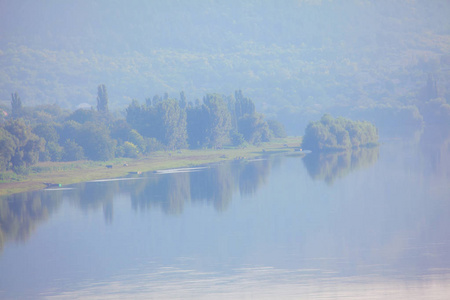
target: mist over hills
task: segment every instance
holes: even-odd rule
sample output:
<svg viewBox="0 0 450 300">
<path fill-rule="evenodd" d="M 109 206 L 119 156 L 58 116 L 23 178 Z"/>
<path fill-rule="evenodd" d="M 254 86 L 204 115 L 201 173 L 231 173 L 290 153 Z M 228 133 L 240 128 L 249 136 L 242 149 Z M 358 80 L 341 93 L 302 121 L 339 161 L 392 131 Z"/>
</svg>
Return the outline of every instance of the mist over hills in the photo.
<svg viewBox="0 0 450 300">
<path fill-rule="evenodd" d="M 22 1 L 0 0 L 0 106 L 9 107 L 11 93 L 18 91 L 25 105 L 53 103 L 73 109 L 83 102 L 95 106 L 97 84 L 107 85 L 111 109 L 123 109 L 134 99 L 140 100 L 167 92 L 171 98 L 178 98 L 180 91 L 184 91 L 190 102 L 212 92 L 230 95 L 239 88 L 254 101 L 260 111 L 283 122 L 290 132 L 299 132 L 310 119 L 328 111 L 342 114 L 377 107 L 399 107 L 416 105 L 431 73 L 437 84 L 438 97 L 449 103 L 450 61 L 450 2 L 443 0 L 431 0 L 368 1 L 364 0 L 313 1 L 105 1 Z"/>
</svg>

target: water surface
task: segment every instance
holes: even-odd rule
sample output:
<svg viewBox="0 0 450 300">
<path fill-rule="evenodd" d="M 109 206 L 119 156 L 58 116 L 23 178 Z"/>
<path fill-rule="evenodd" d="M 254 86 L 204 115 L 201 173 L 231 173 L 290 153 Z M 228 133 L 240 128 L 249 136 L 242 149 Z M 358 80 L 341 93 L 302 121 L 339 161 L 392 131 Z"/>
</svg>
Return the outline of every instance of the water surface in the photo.
<svg viewBox="0 0 450 300">
<path fill-rule="evenodd" d="M 422 137 L 418 141 L 387 140 L 378 148 L 357 150 L 349 153 L 301 156 L 295 155 L 272 156 L 252 161 L 222 163 L 197 169 L 145 174 L 131 178 L 90 182 L 69 186 L 62 190 L 39 191 L 14 195 L 0 199 L 0 299 L 68 298 L 219 299 L 253 298 L 262 299 L 341 299 L 445 299 L 450 292 L 450 144 L 447 138 L 433 144 Z"/>
</svg>

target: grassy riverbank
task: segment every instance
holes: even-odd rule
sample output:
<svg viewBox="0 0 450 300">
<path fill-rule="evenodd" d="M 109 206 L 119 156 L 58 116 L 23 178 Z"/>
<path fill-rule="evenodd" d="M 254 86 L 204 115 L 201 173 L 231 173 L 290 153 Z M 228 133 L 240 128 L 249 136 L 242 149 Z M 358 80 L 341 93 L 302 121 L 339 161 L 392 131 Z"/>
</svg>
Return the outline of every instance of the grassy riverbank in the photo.
<svg viewBox="0 0 450 300">
<path fill-rule="evenodd" d="M 136 159 L 125 159 L 123 158 L 105 162 L 84 161 L 68 162 L 42 162 L 32 167 L 28 175 L 22 176 L 11 175 L 9 178 L 4 174 L 3 178 L 7 177 L 0 184 L 0 196 L 27 191 L 38 190 L 46 187 L 45 183 L 52 183 L 64 185 L 99 179 L 122 177 L 134 172 L 145 172 L 166 169 L 196 166 L 204 164 L 226 160 L 232 160 L 238 158 L 249 158 L 277 153 L 293 151 L 295 147 L 299 147 L 302 138 L 294 137 L 281 139 L 276 139 L 272 142 L 263 144 L 259 146 L 249 146 L 245 148 L 227 148 L 216 150 L 209 149 L 205 150 L 186 150 L 166 152 L 162 151 L 153 153 L 149 156 Z M 112 165 L 112 168 L 106 168 L 107 165 Z"/>
</svg>

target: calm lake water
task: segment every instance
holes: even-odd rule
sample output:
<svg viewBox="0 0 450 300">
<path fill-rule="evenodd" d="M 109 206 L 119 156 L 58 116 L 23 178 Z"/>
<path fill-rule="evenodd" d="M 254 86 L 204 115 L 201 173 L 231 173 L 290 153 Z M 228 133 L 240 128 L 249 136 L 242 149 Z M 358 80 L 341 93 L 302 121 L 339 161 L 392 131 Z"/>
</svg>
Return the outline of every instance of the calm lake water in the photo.
<svg viewBox="0 0 450 300">
<path fill-rule="evenodd" d="M 322 156 L 310 154 L 306 156 L 279 155 L 251 161 L 222 163 L 201 168 L 149 174 L 110 181 L 97 181 L 68 186 L 61 190 L 47 190 L 14 195 L 0 200 L 0 299 L 38 298 L 53 299 L 93 298 L 197 299 L 447 299 L 450 294 L 450 138 L 432 142 L 423 137 L 413 140 L 387 139 L 379 148 L 358 150 L 351 153 Z"/>
</svg>

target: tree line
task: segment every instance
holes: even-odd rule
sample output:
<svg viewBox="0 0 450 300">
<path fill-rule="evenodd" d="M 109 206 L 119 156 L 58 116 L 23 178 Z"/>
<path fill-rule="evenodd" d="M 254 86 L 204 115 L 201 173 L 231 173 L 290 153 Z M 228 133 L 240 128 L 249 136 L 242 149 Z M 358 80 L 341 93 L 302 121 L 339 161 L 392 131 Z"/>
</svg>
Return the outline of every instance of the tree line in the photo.
<svg viewBox="0 0 450 300">
<path fill-rule="evenodd" d="M 285 137 L 284 127 L 276 120 L 266 120 L 265 116 L 256 112 L 254 103 L 239 90 L 232 95 L 207 94 L 202 100 L 188 101 L 182 91 L 178 100 L 169 98 L 167 93 L 162 97 L 156 95 L 152 98 L 147 98 L 144 104 L 140 104 L 138 100 L 133 100 L 126 109 L 124 117 L 116 117 L 108 108 L 108 95 L 105 85 L 98 85 L 97 108 L 85 109 L 81 108 L 74 111 L 64 110 L 57 105 L 43 105 L 32 107 L 25 107 L 17 93 L 11 95 L 11 112 L 2 111 L 0 122 L 0 171 L 11 170 L 17 173 L 26 173 L 29 167 L 39 161 L 73 161 L 86 159 L 90 160 L 105 161 L 118 157 L 129 157 L 134 158 L 160 150 L 212 148 L 220 148 L 225 145 L 242 146 L 270 141 L 274 137 Z"/>
</svg>

